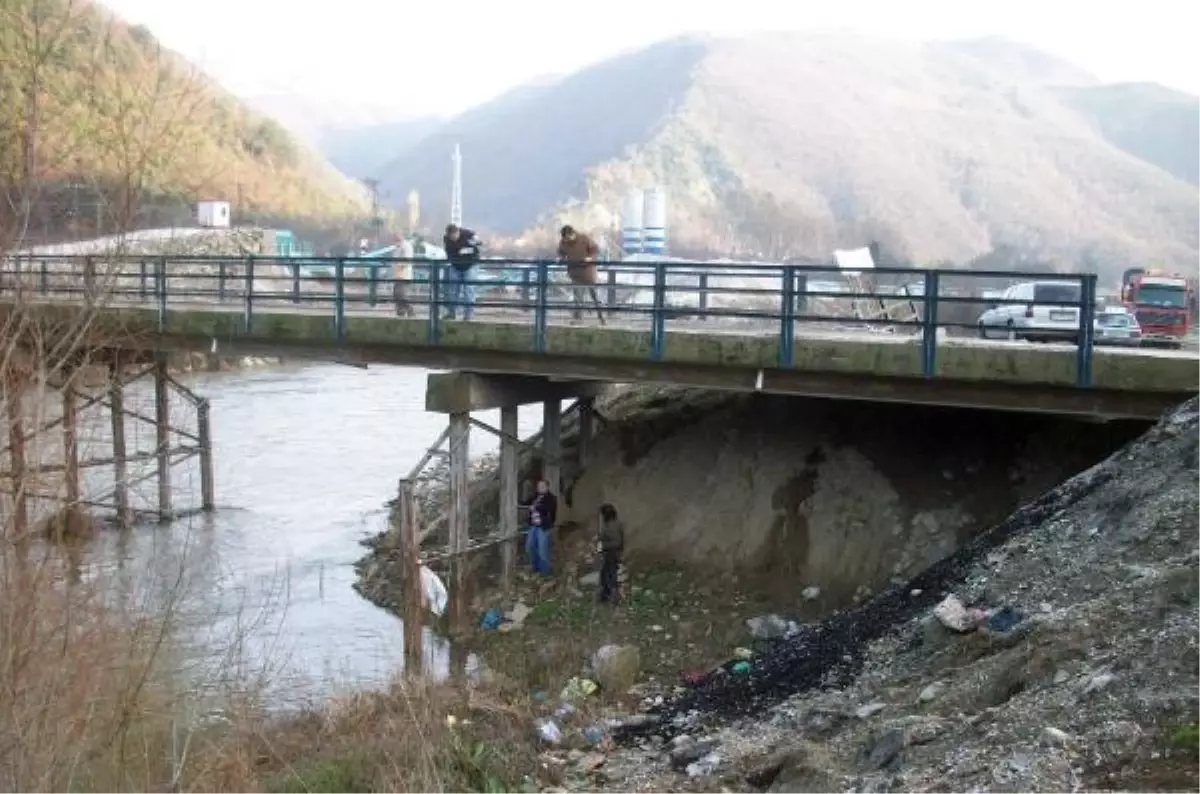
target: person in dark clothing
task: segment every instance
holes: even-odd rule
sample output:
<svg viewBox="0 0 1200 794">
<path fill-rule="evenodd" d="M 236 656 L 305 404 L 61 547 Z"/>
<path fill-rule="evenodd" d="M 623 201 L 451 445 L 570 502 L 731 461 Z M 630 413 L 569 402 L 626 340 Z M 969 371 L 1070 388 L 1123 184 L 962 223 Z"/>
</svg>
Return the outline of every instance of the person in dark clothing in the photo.
<svg viewBox="0 0 1200 794">
<path fill-rule="evenodd" d="M 443 244 L 449 264 L 448 273 L 449 278 L 446 319 L 456 319 L 458 306 L 462 305 L 464 320 L 471 321 L 475 303 L 475 293 L 474 284 L 468 283 L 474 279 L 473 270 L 480 258 L 480 243 L 474 231 L 451 224 L 446 227 Z"/>
<path fill-rule="evenodd" d="M 597 536 L 597 549 L 601 558 L 598 600 L 602 603 L 616 604 L 619 597 L 619 571 L 624 544 L 624 526 L 613 505 L 605 503 L 600 510 L 600 524 Z"/>
<path fill-rule="evenodd" d="M 543 576 L 550 576 L 552 572 L 550 560 L 550 539 L 548 526 L 543 525 L 541 517 L 537 510 L 530 511 L 526 540 L 526 555 L 532 571 L 536 574 Z"/>
<path fill-rule="evenodd" d="M 557 514 L 557 498 L 550 488 L 549 482 L 544 479 L 539 479 L 536 484 L 536 491 L 534 495 L 525 505 L 532 512 L 537 512 L 542 518 L 542 524 L 549 530 L 555 526 Z"/>
</svg>

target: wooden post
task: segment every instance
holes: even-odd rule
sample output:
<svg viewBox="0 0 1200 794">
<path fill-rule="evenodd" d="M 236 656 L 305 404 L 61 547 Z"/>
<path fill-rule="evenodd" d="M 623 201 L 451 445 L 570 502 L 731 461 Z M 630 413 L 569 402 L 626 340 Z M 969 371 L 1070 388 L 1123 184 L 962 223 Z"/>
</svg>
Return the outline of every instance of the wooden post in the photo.
<svg viewBox="0 0 1200 794">
<path fill-rule="evenodd" d="M 550 489 L 556 496 L 560 496 L 561 478 L 561 399 L 545 400 L 543 407 L 544 411 L 543 426 L 543 471 L 542 478 L 546 480 Z"/>
<path fill-rule="evenodd" d="M 62 397 L 64 460 L 66 499 L 68 508 L 75 508 L 79 505 L 81 494 L 79 467 L 77 421 L 77 406 L 76 393 L 72 383 L 68 382 L 64 387 Z"/>
<path fill-rule="evenodd" d="M 210 422 L 210 402 L 206 399 L 201 399 L 197 405 L 197 432 L 199 452 L 202 506 L 203 511 L 211 511 L 215 509 L 213 464 L 213 457 Z"/>
<path fill-rule="evenodd" d="M 468 412 L 451 413 L 449 420 L 449 535 L 451 562 L 450 608 L 452 630 L 456 632 L 463 630 L 467 625 L 468 596 L 466 578 L 467 566 L 466 551 L 469 534 L 469 415 Z"/>
<path fill-rule="evenodd" d="M 499 465 L 500 481 L 499 518 L 498 524 L 503 542 L 501 547 L 502 561 L 502 586 L 507 593 L 511 586 L 515 564 L 516 540 L 519 536 L 518 511 L 518 461 L 519 453 L 517 441 L 518 427 L 518 406 L 506 406 L 501 408 L 500 425 L 501 436 Z"/>
<path fill-rule="evenodd" d="M 10 482 L 12 490 L 13 518 L 10 539 L 23 550 L 29 539 L 29 525 L 27 496 L 25 440 L 25 428 L 23 406 L 24 379 L 22 373 L 14 373 L 9 371 L 6 387 L 7 418 L 9 427 Z"/>
<path fill-rule="evenodd" d="M 591 451 L 594 429 L 594 398 L 581 398 L 577 409 L 578 419 L 578 443 L 577 447 L 578 459 L 578 464 L 581 469 L 587 466 L 590 461 Z"/>
<path fill-rule="evenodd" d="M 418 529 L 417 525 L 418 513 L 411 481 L 406 479 L 399 482 L 396 516 L 402 563 L 403 605 L 402 614 L 404 637 L 405 672 L 420 673 L 423 665 L 423 631 L 424 595 L 420 580 Z"/>
<path fill-rule="evenodd" d="M 112 445 L 114 468 L 114 499 L 119 527 L 128 527 L 132 525 L 132 514 L 129 502 L 125 426 L 124 420 L 125 416 L 123 396 L 123 374 L 119 354 L 114 352 L 110 364 L 110 389 Z"/>
<path fill-rule="evenodd" d="M 170 462 L 170 452 L 169 377 L 165 355 L 156 360 L 154 371 L 155 395 L 155 421 L 157 464 L 158 510 L 160 523 L 170 522 L 172 516 Z"/>
</svg>

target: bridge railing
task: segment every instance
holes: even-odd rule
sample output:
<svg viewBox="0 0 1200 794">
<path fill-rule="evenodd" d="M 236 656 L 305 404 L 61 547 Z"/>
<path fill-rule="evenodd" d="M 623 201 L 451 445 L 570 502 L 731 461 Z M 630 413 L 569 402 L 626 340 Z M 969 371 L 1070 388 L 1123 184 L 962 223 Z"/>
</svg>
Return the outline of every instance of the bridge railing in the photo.
<svg viewBox="0 0 1200 794">
<path fill-rule="evenodd" d="M 574 284 L 565 265 L 547 261 L 485 260 L 462 275 L 444 261 L 341 258 L 92 256 L 18 256 L 0 262 L 0 297 L 107 304 L 147 304 L 158 308 L 163 319 L 168 311 L 217 307 L 243 312 L 247 329 L 259 313 L 303 311 L 330 315 L 332 341 L 348 339 L 346 318 L 361 313 L 398 312 L 394 297 L 399 285 L 404 317 L 426 323 L 428 344 L 441 345 L 449 312 L 462 317 L 460 286 L 475 292 L 472 310 L 481 320 L 532 325 L 532 349 L 550 353 L 549 328 L 574 321 L 649 332 L 649 358 L 663 358 L 671 330 L 692 326 L 715 334 L 722 331 L 777 335 L 779 367 L 792 367 L 797 343 L 813 335 L 857 333 L 908 337 L 921 346 L 924 377 L 935 377 L 938 341 L 948 336 L 1045 337 L 1076 346 L 1076 379 L 1079 386 L 1090 386 L 1096 309 L 1096 275 L 892 268 L 849 271 L 832 266 L 706 262 L 596 262 L 594 284 Z M 1029 301 L 986 296 L 1010 285 L 1026 281 L 1061 284 L 1058 300 L 1038 300 L 1036 306 L 1065 313 L 1052 327 L 1025 323 L 1033 314 Z"/>
</svg>

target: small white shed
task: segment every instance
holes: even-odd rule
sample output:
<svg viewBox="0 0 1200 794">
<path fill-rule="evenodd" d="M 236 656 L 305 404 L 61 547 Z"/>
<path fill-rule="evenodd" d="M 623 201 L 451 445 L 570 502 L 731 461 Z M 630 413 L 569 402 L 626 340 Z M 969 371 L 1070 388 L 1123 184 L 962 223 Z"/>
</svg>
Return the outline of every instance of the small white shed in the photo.
<svg viewBox="0 0 1200 794">
<path fill-rule="evenodd" d="M 229 228 L 231 220 L 230 202 L 222 200 L 202 200 L 197 203 L 197 221 L 199 226 L 210 228 Z"/>
</svg>

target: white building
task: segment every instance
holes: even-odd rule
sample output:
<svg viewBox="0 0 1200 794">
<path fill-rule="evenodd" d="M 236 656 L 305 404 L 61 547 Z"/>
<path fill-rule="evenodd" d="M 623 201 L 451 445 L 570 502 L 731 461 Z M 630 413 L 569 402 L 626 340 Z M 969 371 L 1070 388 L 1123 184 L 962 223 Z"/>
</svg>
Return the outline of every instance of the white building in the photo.
<svg viewBox="0 0 1200 794">
<path fill-rule="evenodd" d="M 231 221 L 230 202 L 221 200 L 202 200 L 197 203 L 197 221 L 199 226 L 209 228 L 229 228 Z"/>
</svg>

